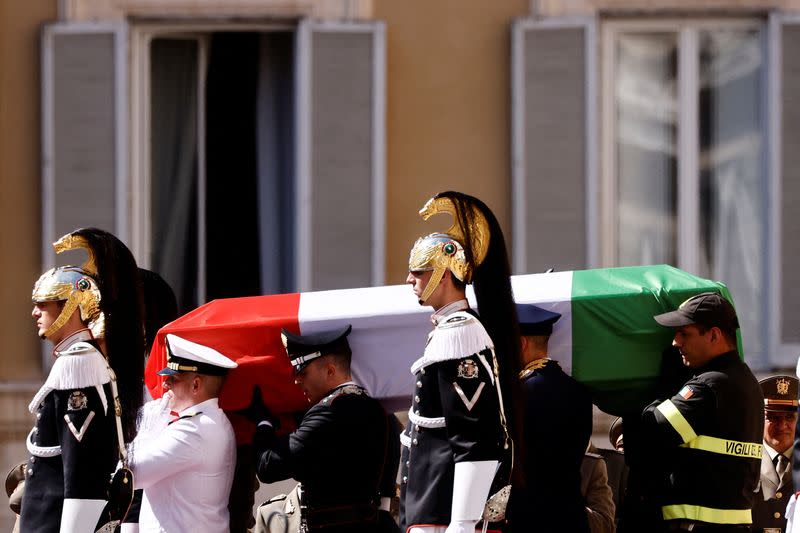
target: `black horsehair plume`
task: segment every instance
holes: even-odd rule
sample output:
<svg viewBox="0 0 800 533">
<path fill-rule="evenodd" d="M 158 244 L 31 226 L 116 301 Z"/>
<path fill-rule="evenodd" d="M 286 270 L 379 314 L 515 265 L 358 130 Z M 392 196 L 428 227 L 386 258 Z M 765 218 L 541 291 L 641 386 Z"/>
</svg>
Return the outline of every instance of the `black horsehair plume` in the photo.
<svg viewBox="0 0 800 533">
<path fill-rule="evenodd" d="M 489 226 L 489 247 L 484 261 L 474 270 L 472 281 L 481 322 L 494 343 L 499 366 L 500 381 L 509 431 L 515 443 L 514 476 L 516 483 L 525 483 L 521 476 L 524 468 L 524 447 L 520 421 L 522 414 L 522 395 L 518 377 L 521 367 L 519 326 L 510 278 L 511 274 L 507 250 L 502 230 L 495 216 L 485 203 L 475 197 L 454 191 L 448 191 L 438 194 L 435 198 L 449 198 L 455 206 L 457 222 L 467 236 L 462 244 L 468 264 L 474 265 L 474 252 L 472 245 L 471 233 L 475 225 L 475 215 L 470 206 L 477 208 L 484 216 Z"/>
<path fill-rule="evenodd" d="M 156 272 L 143 268 L 139 268 L 143 306 L 143 313 L 145 344 L 145 355 L 149 354 L 159 329 L 178 317 L 178 306 L 176 297 L 170 285 Z"/>
<path fill-rule="evenodd" d="M 136 419 L 143 400 L 144 345 L 142 306 L 140 287 L 139 271 L 132 253 L 116 236 L 98 228 L 81 228 L 71 234 L 85 238 L 94 255 L 97 272 L 96 280 L 101 294 L 101 309 L 105 315 L 105 332 L 106 356 L 116 376 L 122 412 L 121 417 L 125 442 L 131 442 L 136 434 Z"/>
</svg>

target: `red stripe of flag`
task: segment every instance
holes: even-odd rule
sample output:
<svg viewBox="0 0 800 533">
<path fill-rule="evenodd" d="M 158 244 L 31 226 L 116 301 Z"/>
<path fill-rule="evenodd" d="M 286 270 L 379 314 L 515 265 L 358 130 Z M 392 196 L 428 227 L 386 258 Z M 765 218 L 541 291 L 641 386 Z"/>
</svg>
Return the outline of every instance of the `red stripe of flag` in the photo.
<svg viewBox="0 0 800 533">
<path fill-rule="evenodd" d="M 253 386 L 260 385 L 264 402 L 274 414 L 279 416 L 285 429 L 291 426 L 291 418 L 285 415 L 307 408 L 308 404 L 301 390 L 294 383 L 293 371 L 284 350 L 280 336 L 281 327 L 299 333 L 298 317 L 300 293 L 214 300 L 169 323 L 159 331 L 145 369 L 145 383 L 151 395 L 156 399 L 163 394 L 163 379 L 155 373 L 166 366 L 165 336 L 169 333 L 214 348 L 240 365 L 229 372 L 220 399 L 220 406 L 227 411 L 236 431 L 238 444 L 247 443 L 252 439 L 253 426 L 231 412 L 245 408 L 251 403 Z"/>
</svg>

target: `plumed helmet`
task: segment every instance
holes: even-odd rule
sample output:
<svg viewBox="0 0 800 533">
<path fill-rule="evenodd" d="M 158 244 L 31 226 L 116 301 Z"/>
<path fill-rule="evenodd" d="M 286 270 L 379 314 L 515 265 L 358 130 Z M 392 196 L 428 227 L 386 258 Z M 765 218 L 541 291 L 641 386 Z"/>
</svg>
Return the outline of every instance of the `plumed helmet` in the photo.
<svg viewBox="0 0 800 533">
<path fill-rule="evenodd" d="M 52 268 L 45 273 L 36 281 L 32 294 L 32 303 L 39 303 L 64 300 L 65 304 L 60 314 L 44 333 L 43 338 L 49 337 L 60 329 L 69 319 L 76 309 L 79 309 L 81 320 L 87 324 L 95 338 L 103 337 L 105 324 L 104 316 L 100 308 L 101 294 L 95 280 L 85 271 L 80 268 L 72 266 Z"/>
<path fill-rule="evenodd" d="M 418 240 L 412 251 L 409 266 L 410 270 L 431 269 L 433 273 L 420 298 L 423 303 L 434 291 L 446 269 L 463 282 L 472 284 L 481 322 L 494 343 L 506 416 L 510 432 L 518 444 L 515 448 L 514 478 L 522 484 L 525 470 L 524 437 L 516 412 L 523 399 L 517 375 L 521 369 L 519 354 L 520 344 L 517 315 L 510 280 L 510 268 L 503 233 L 495 216 L 487 205 L 475 197 L 457 191 L 447 191 L 438 194 L 427 202 L 419 213 L 425 220 L 439 213 L 450 213 L 454 223 L 445 233 L 433 234 Z M 448 243 L 455 244 L 455 250 Z"/>
<path fill-rule="evenodd" d="M 427 201 L 419 213 L 426 220 L 435 214 L 448 213 L 453 216 L 454 223 L 445 233 L 434 233 L 417 240 L 411 251 L 409 259 L 409 271 L 430 271 L 434 272 L 420 297 L 420 302 L 425 302 L 438 285 L 441 280 L 445 270 L 450 270 L 456 278 L 465 283 L 472 283 L 476 270 L 485 258 L 489 247 L 490 229 L 484 213 L 476 206 L 469 202 L 464 202 L 462 196 L 453 196 L 443 193 Z"/>
<path fill-rule="evenodd" d="M 117 237 L 107 231 L 96 228 L 81 228 L 63 236 L 53 246 L 58 254 L 71 250 L 84 250 L 89 257 L 81 267 L 61 267 L 44 274 L 34 289 L 34 301 L 40 294 L 55 300 L 66 297 L 66 304 L 62 314 L 64 323 L 71 314 L 68 307 L 80 308 L 83 318 L 96 312 L 95 324 L 89 323 L 95 337 L 103 337 L 105 342 L 105 355 L 116 377 L 120 400 L 123 431 L 126 442 L 130 442 L 136 434 L 136 418 L 142 399 L 144 343 L 140 277 L 138 268 L 131 252 Z M 69 289 L 62 281 L 70 282 Z"/>
<path fill-rule="evenodd" d="M 450 235 L 442 233 L 435 233 L 418 239 L 411 250 L 409 260 L 409 272 L 434 271 L 420 298 L 422 302 L 426 301 L 441 280 L 445 270 L 450 270 L 456 278 L 463 282 L 467 283 L 470 278 L 471 270 L 466 260 L 463 246 Z"/>
<path fill-rule="evenodd" d="M 463 246 L 450 235 L 442 233 L 435 233 L 418 239 L 412 248 L 409 259 L 409 271 L 423 271 L 434 270 L 439 266 L 450 269 L 459 280 L 466 282 L 470 270 L 465 258 Z"/>
</svg>

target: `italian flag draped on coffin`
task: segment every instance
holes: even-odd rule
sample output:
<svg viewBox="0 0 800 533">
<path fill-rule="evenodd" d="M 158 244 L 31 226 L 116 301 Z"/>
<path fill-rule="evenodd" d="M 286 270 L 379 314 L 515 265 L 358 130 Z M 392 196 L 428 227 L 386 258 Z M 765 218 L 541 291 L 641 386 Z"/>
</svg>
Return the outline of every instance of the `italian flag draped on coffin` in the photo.
<svg viewBox="0 0 800 533">
<path fill-rule="evenodd" d="M 389 286 L 213 300 L 160 329 L 147 364 L 145 381 L 153 398 L 162 395 L 161 380 L 155 373 L 166 365 L 165 335 L 169 333 L 212 347 L 239 363 L 239 367 L 230 372 L 220 399 L 221 406 L 230 412 L 248 407 L 254 386 L 259 384 L 266 404 L 278 415 L 288 415 L 309 406 L 293 380 L 293 374 L 280 339 L 281 327 L 302 335 L 350 323 L 354 327 L 349 339 L 353 353 L 353 378 L 393 411 L 407 409 L 414 386 L 409 367 L 422 355 L 431 326 L 431 308 L 420 306 L 408 285 Z M 550 340 L 550 355 L 571 375 L 589 387 L 599 408 L 616 415 L 650 399 L 649 392 L 659 373 L 662 351 L 669 345 L 673 332 L 656 324 L 652 316 L 674 309 L 687 298 L 700 292 L 714 291 L 731 298 L 725 285 L 697 277 L 670 266 L 658 265 L 513 276 L 512 283 L 517 303 L 532 303 L 562 314 Z"/>
</svg>

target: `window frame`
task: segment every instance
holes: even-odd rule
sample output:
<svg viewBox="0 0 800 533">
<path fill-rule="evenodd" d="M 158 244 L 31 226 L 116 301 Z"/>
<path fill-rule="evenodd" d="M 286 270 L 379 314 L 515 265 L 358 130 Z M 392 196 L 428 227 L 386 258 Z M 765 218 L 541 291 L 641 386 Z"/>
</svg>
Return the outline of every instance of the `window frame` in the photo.
<svg viewBox="0 0 800 533">
<path fill-rule="evenodd" d="M 779 242 L 774 235 L 778 216 L 771 207 L 776 205 L 776 161 L 774 152 L 780 138 L 774 124 L 780 110 L 772 109 L 776 103 L 773 94 L 775 82 L 774 47 L 771 43 L 775 38 L 772 26 L 756 15 L 726 18 L 609 19 L 602 22 L 601 35 L 602 106 L 601 189 L 602 264 L 609 267 L 618 266 L 618 196 L 617 191 L 615 76 L 616 72 L 615 37 L 624 32 L 674 32 L 678 40 L 678 98 L 677 153 L 678 165 L 677 188 L 677 267 L 690 272 L 697 272 L 700 260 L 698 231 L 699 219 L 699 188 L 700 182 L 698 125 L 699 121 L 697 97 L 699 84 L 698 32 L 707 29 L 753 29 L 759 31 L 763 45 L 763 87 L 761 96 L 763 145 L 762 168 L 764 179 L 764 243 L 766 255 L 763 271 L 763 292 L 768 295 L 760 304 L 763 318 L 759 327 L 764 340 L 760 354 L 748 354 L 749 363 L 756 368 L 766 368 L 782 360 L 777 351 L 775 329 L 780 327 L 776 321 L 780 282 L 772 278 L 779 267 Z"/>
<path fill-rule="evenodd" d="M 776 366 L 793 368 L 798 362 L 797 355 L 800 351 L 800 343 L 787 343 L 782 341 L 783 335 L 780 317 L 782 312 L 782 276 L 781 245 L 782 229 L 781 225 L 782 165 L 782 68 L 782 29 L 784 25 L 800 25 L 800 13 L 771 12 L 767 22 L 767 53 L 768 77 L 765 90 L 767 94 L 768 108 L 767 112 L 768 122 L 766 129 L 767 138 L 768 178 L 769 187 L 768 196 L 767 222 L 769 230 L 767 234 L 767 284 L 766 335 L 771 362 Z"/>
<path fill-rule="evenodd" d="M 197 138 L 198 181 L 197 201 L 198 213 L 198 250 L 197 294 L 199 306 L 206 302 L 206 258 L 205 229 L 206 170 L 205 166 L 206 146 L 205 81 L 207 73 L 211 34 L 218 32 L 256 32 L 285 31 L 295 29 L 294 25 L 283 23 L 241 23 L 237 24 L 221 23 L 146 23 L 131 26 L 131 116 L 130 120 L 131 138 L 131 250 L 143 268 L 151 268 L 150 244 L 152 237 L 150 196 L 151 192 L 150 114 L 150 48 L 153 40 L 159 38 L 185 39 L 198 41 Z"/>
<path fill-rule="evenodd" d="M 699 85 L 698 31 L 712 28 L 757 29 L 764 33 L 766 29 L 762 20 L 754 17 L 741 18 L 681 19 L 606 20 L 602 24 L 601 64 L 602 74 L 602 146 L 601 151 L 602 239 L 601 262 L 607 266 L 616 266 L 618 261 L 618 201 L 616 147 L 616 112 L 614 82 L 616 73 L 615 48 L 615 37 L 621 33 L 634 31 L 639 33 L 674 32 L 678 39 L 678 113 L 677 136 L 678 181 L 677 198 L 677 267 L 689 271 L 696 271 L 699 263 L 697 228 L 699 221 L 699 180 L 698 113 L 697 99 L 693 97 L 697 92 Z M 766 136 L 767 126 L 766 122 L 763 131 Z"/>
<path fill-rule="evenodd" d="M 356 22 L 335 22 L 304 19 L 297 23 L 270 22 L 258 23 L 144 23 L 131 26 L 131 57 L 130 68 L 132 73 L 131 104 L 131 243 L 133 252 L 144 268 L 150 267 L 149 245 L 152 234 L 150 226 L 150 169 L 149 128 L 150 42 L 159 37 L 210 39 L 210 34 L 217 32 L 248 32 L 294 31 L 297 40 L 295 89 L 296 99 L 296 191 L 295 196 L 296 230 L 296 275 L 295 291 L 308 290 L 313 276 L 311 259 L 312 249 L 310 207 L 311 173 L 309 156 L 311 152 L 311 38 L 313 32 L 355 32 L 372 33 L 374 48 L 373 79 L 372 168 L 371 281 L 374 286 L 385 283 L 386 185 L 385 123 L 386 101 L 386 74 L 385 23 L 378 21 Z M 198 170 L 200 213 L 204 213 L 204 149 L 205 125 L 203 108 L 205 100 L 203 79 L 207 65 L 208 47 L 201 44 L 200 68 L 198 72 Z M 205 303 L 205 259 L 198 261 L 198 302 Z M 199 234 L 198 254 L 201 259 L 205 257 L 204 234 Z"/>
</svg>

